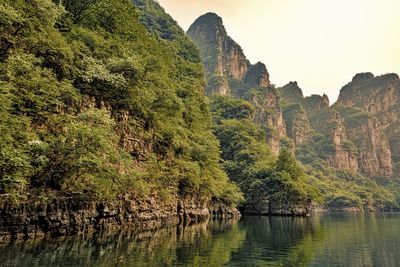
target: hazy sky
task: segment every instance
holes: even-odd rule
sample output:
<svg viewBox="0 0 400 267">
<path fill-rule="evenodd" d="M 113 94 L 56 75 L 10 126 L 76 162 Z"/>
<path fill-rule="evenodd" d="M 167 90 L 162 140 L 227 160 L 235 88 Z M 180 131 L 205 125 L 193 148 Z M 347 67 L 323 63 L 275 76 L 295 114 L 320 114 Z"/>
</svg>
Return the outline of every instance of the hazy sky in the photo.
<svg viewBox="0 0 400 267">
<path fill-rule="evenodd" d="M 177 20 L 182 27 L 186 30 L 197 17 L 209 11 L 215 12 L 222 17 L 229 35 L 241 45 L 252 64 L 260 60 L 266 64 L 270 74 L 272 83 L 281 86 L 290 81 L 298 81 L 306 96 L 313 93 L 327 93 L 331 100 L 336 100 L 338 94 L 341 87 L 351 80 L 355 73 L 369 71 L 377 75 L 392 72 L 400 73 L 400 0 L 242 0 L 159 0 L 160 4 Z"/>
</svg>

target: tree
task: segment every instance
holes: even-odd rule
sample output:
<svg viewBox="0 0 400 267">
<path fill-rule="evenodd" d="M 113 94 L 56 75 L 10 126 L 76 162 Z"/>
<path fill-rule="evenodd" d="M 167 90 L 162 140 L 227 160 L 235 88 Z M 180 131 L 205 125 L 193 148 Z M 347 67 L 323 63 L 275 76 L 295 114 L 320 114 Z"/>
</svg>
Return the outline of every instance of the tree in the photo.
<svg viewBox="0 0 400 267">
<path fill-rule="evenodd" d="M 279 154 L 276 165 L 276 171 L 283 173 L 286 173 L 290 175 L 292 179 L 298 180 L 303 174 L 303 171 L 301 167 L 295 158 L 293 154 L 289 150 L 283 149 L 282 149 Z"/>
</svg>

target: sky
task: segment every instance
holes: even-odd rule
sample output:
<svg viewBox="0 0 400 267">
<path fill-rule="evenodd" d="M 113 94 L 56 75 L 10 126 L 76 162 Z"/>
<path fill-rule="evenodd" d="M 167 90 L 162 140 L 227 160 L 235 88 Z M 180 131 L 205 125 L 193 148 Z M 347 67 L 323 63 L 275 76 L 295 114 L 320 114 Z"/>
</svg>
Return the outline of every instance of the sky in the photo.
<svg viewBox="0 0 400 267">
<path fill-rule="evenodd" d="M 271 82 L 281 87 L 290 81 L 297 81 L 305 95 L 327 93 L 332 103 L 336 100 L 341 88 L 350 81 L 355 74 L 361 72 L 371 72 L 377 75 L 394 72 L 400 74 L 400 0 L 245 0 L 157 0 L 185 31 L 195 19 L 206 12 L 214 12 L 221 16 L 228 33 L 243 49 L 249 60 L 253 63 L 260 61 L 266 64 L 270 75 Z"/>
</svg>

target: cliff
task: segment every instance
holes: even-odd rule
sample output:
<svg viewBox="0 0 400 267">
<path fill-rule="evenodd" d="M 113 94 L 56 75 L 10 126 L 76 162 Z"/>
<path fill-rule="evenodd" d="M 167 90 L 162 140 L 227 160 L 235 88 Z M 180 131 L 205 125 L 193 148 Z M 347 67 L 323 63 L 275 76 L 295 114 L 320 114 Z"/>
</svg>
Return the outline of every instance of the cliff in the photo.
<svg viewBox="0 0 400 267">
<path fill-rule="evenodd" d="M 311 116 L 312 126 L 326 137 L 327 137 L 332 148 L 321 152 L 326 154 L 328 158 L 330 165 L 336 168 L 341 169 L 348 169 L 354 171 L 358 171 L 357 149 L 347 136 L 346 129 L 343 119 L 340 114 L 340 113 L 332 109 L 330 109 L 312 117 Z"/>
<path fill-rule="evenodd" d="M 229 80 L 235 80 L 244 82 L 251 86 L 267 86 L 270 84 L 269 79 L 269 75 L 264 64 L 258 63 L 252 66 L 244 54 L 242 49 L 233 39 L 229 37 L 224 26 L 221 18 L 217 15 L 213 13 L 207 13 L 196 20 L 190 27 L 187 33 L 194 43 L 198 46 L 206 72 L 206 76 L 210 78 L 214 76 L 227 78 Z M 216 92 L 221 93 L 216 87 L 208 87 L 208 95 Z M 236 93 L 230 84 L 228 92 L 232 93 Z"/>
<path fill-rule="evenodd" d="M 321 96 L 315 95 L 304 97 L 302 91 L 296 82 L 292 82 L 278 90 L 282 104 L 295 103 L 301 106 L 306 111 L 307 117 L 300 110 L 295 115 L 302 117 L 294 119 L 287 114 L 284 118 L 286 122 L 288 135 L 295 140 L 296 144 L 308 142 L 299 142 L 309 129 L 309 125 L 303 121 L 305 117 L 309 120 L 313 129 L 321 133 L 329 139 L 332 149 L 325 152 L 329 155 L 329 161 L 332 166 L 340 169 L 344 168 L 362 172 L 369 177 L 380 178 L 389 178 L 393 176 L 394 161 L 398 152 L 398 117 L 399 107 L 397 103 L 400 91 L 399 80 L 397 74 L 391 74 L 375 77 L 370 73 L 363 73 L 355 75 L 351 82 L 343 87 L 336 103 L 329 108 L 329 101 L 326 95 Z M 297 131 L 292 130 L 295 123 L 301 124 L 302 128 L 297 127 Z"/>
<path fill-rule="evenodd" d="M 146 224 L 148 216 L 159 221 L 177 218 L 179 209 L 194 213 L 176 203 L 191 195 L 188 203 L 198 197 L 202 203 L 189 204 L 201 211 L 208 208 L 211 202 L 225 203 L 234 208 L 243 197 L 238 186 L 231 182 L 221 166 L 219 144 L 212 130 L 211 117 L 204 91 L 204 74 L 197 49 L 173 19 L 154 1 L 135 1 L 140 10 L 131 1 L 117 0 L 111 4 L 107 1 L 58 1 L 44 0 L 25 6 L 13 1 L 0 4 L 0 8 L 7 10 L 1 23 L 4 33 L 0 47 L 0 136 L 0 201 L 0 221 L 3 232 L 29 232 L 30 226 L 36 231 L 56 231 L 58 227 L 72 232 L 78 220 L 80 228 L 100 228 L 116 224 L 124 225 L 132 215 L 138 225 Z M 134 206 L 136 216 L 119 199 L 127 194 L 131 195 L 133 200 L 140 199 Z M 54 207 L 50 203 L 42 210 L 35 208 L 36 199 L 41 203 L 51 202 L 55 199 L 62 201 Z M 111 215 L 101 211 L 101 203 L 110 203 Z M 176 199 L 171 205 L 163 206 L 168 199 Z M 163 196 L 162 200 L 153 200 L 154 195 Z M 79 202 L 78 196 L 85 196 L 84 202 Z M 152 215 L 145 209 L 152 209 L 156 215 Z M 146 201 L 156 202 L 149 207 Z"/>
<path fill-rule="evenodd" d="M 288 104 L 293 103 L 300 104 L 304 108 L 306 112 L 310 115 L 317 113 L 328 108 L 330 104 L 328 96 L 325 94 L 322 96 L 313 94 L 315 95 L 304 97 L 303 92 L 296 81 L 290 82 L 286 85 L 277 89 L 278 95 L 282 100 L 284 105 L 286 103 Z"/>
<path fill-rule="evenodd" d="M 394 162 L 398 162 L 399 148 L 399 117 L 400 107 L 398 103 L 400 96 L 400 80 L 398 74 L 388 74 L 375 77 L 370 73 L 361 73 L 354 76 L 351 82 L 344 86 L 341 90 L 336 106 L 344 111 L 349 130 L 349 135 L 359 146 L 361 165 L 363 171 L 372 176 L 381 177 L 391 177 L 394 173 Z M 364 119 L 358 123 L 354 123 L 355 116 L 362 113 Z"/>
<path fill-rule="evenodd" d="M 146 230 L 155 229 L 169 225 L 185 224 L 205 221 L 211 218 L 239 218 L 240 214 L 236 209 L 217 202 L 213 202 L 198 196 L 174 197 L 170 199 L 164 199 L 156 194 L 144 199 L 138 198 L 126 195 L 118 200 L 108 201 L 99 201 L 86 199 L 82 196 L 61 197 L 51 200 L 46 203 L 39 200 L 17 203 L 5 200 L 0 201 L 0 243 L 30 238 L 37 239 L 45 237 L 56 237 L 72 235 L 80 233 L 89 234 L 97 231 L 126 229 L 135 230 Z"/>
<path fill-rule="evenodd" d="M 280 88 L 271 85 L 267 69 L 262 62 L 252 65 L 247 59 L 240 45 L 230 38 L 220 17 L 213 13 L 207 13 L 196 20 L 190 27 L 187 34 L 199 49 L 207 80 L 206 94 L 213 100 L 217 95 L 226 97 L 211 103 L 217 123 L 221 123 L 221 115 L 225 109 L 225 119 L 234 119 L 248 127 L 254 127 L 243 119 L 250 118 L 265 135 L 265 139 L 274 154 L 287 149 L 295 151 L 296 156 L 303 164 L 309 179 L 306 183 L 316 185 L 320 192 L 324 192 L 325 205 L 329 208 L 340 208 L 371 209 L 375 206 L 382 208 L 395 205 L 395 192 L 378 183 L 393 177 L 395 162 L 394 149 L 398 155 L 400 143 L 397 137 L 398 130 L 395 104 L 388 101 L 388 97 L 395 102 L 397 98 L 394 94 L 397 76 L 392 74 L 384 78 L 376 79 L 370 74 L 358 74 L 352 82 L 344 87 L 337 103 L 331 106 L 327 94 L 305 96 L 298 83 L 294 81 Z M 217 131 L 223 150 L 227 150 L 227 154 L 223 154 L 223 159 L 230 162 L 227 169 L 230 176 L 234 181 L 239 175 L 237 169 L 229 170 L 242 160 L 243 154 L 236 159 L 231 159 L 233 152 L 227 142 L 226 126 L 240 132 L 244 130 L 230 121 L 217 126 Z M 259 213 L 274 213 L 265 211 L 267 205 L 263 201 L 269 197 L 262 194 L 250 195 L 259 190 L 254 188 L 248 191 L 246 179 L 253 180 L 246 175 L 238 181 L 247 199 L 247 212 Z M 249 131 L 232 140 L 234 146 L 236 142 L 247 143 Z M 372 90 L 374 97 L 368 98 L 368 94 L 362 94 L 363 90 Z M 251 106 L 240 101 L 231 102 L 229 98 L 247 100 Z M 367 101 L 374 99 L 387 104 L 372 104 Z M 389 88 L 391 82 L 393 88 L 386 93 L 384 88 Z M 253 186 L 259 185 L 260 180 L 254 180 Z M 257 135 L 254 131 L 250 137 L 258 139 Z M 253 153 L 260 153 L 253 147 Z M 293 207 L 303 206 L 295 203 Z M 272 207 L 278 203 L 271 202 Z M 385 204 L 379 199 L 385 199 Z"/>
<path fill-rule="evenodd" d="M 249 62 L 244 54 L 242 49 L 228 34 L 220 17 L 213 13 L 208 13 L 199 17 L 190 27 L 187 34 L 200 50 L 200 55 L 206 72 L 207 84 L 206 90 L 208 95 L 218 94 L 219 95 L 243 98 L 247 100 L 255 106 L 256 110 L 254 120 L 257 124 L 262 125 L 268 128 L 266 139 L 275 153 L 278 153 L 280 148 L 280 139 L 286 136 L 286 131 L 282 115 L 282 111 L 278 103 L 278 97 L 275 89 L 270 86 L 269 74 L 264 63 L 259 62 L 253 65 Z"/>
<path fill-rule="evenodd" d="M 307 114 L 303 107 L 299 104 L 290 104 L 288 105 L 284 105 L 283 110 L 283 118 L 285 122 L 287 135 L 294 141 L 295 145 L 300 145 L 306 143 L 310 139 L 312 134 L 312 130 L 310 124 Z"/>
</svg>

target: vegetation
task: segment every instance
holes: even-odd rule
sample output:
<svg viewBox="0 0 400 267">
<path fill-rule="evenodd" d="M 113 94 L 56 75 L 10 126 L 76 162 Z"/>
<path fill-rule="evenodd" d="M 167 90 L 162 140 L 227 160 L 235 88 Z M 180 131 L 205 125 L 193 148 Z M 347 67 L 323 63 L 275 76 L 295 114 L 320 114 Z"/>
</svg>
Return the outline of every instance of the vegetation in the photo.
<svg viewBox="0 0 400 267">
<path fill-rule="evenodd" d="M 195 193 L 207 198 L 217 198 L 232 204 L 241 200 L 241 194 L 235 185 L 231 183 L 219 163 L 219 143 L 212 133 L 210 113 L 203 93 L 204 81 L 197 50 L 186 39 L 180 29 L 172 28 L 169 41 L 150 34 L 140 22 L 137 10 L 129 0 L 94 1 L 6 0 L 0 4 L 0 24 L 2 29 L 0 37 L 0 123 L 0 132 L 3 137 L 0 141 L 0 191 L 21 199 L 30 191 L 46 192 L 51 191 L 81 193 L 95 198 L 111 197 L 128 192 L 140 194 L 152 192 L 163 192 L 167 196 L 179 190 L 180 194 Z"/>
<path fill-rule="evenodd" d="M 217 76 L 210 78 L 209 88 L 225 84 L 232 88 L 232 94 L 243 99 L 213 96 L 209 104 L 204 91 L 206 84 L 198 50 L 175 22 L 156 2 L 149 0 L 133 0 L 137 7 L 129 0 L 4 0 L 0 5 L 0 136 L 0 194 L 16 199 L 26 199 L 28 195 L 77 194 L 93 198 L 114 198 L 129 192 L 141 196 L 156 192 L 166 197 L 179 193 L 199 196 L 206 199 L 216 199 L 229 204 L 237 204 L 244 200 L 244 206 L 252 209 L 272 202 L 275 206 L 294 205 L 308 205 L 312 202 L 324 202 L 329 207 L 398 207 L 400 198 L 398 193 L 400 186 L 395 180 L 383 186 L 351 170 L 337 170 L 329 166 L 329 158 L 336 150 L 329 138 L 314 131 L 306 143 L 294 149 L 291 139 L 282 139 L 281 153 L 277 156 L 271 152 L 266 142 L 266 135 L 272 135 L 274 130 L 254 123 L 256 108 L 267 115 L 273 111 L 244 101 L 255 98 L 260 103 L 266 91 L 276 95 L 274 85 L 267 88 L 253 88 L 244 82 Z M 310 127 L 307 118 L 299 122 L 299 110 L 305 114 L 304 107 L 299 103 L 285 105 L 284 114 L 287 120 L 297 120 L 295 127 Z M 350 123 L 368 119 L 370 115 L 358 109 L 335 108 Z M 355 145 L 348 141 L 343 147 L 356 153 Z M 214 65 L 212 58 L 204 64 Z M 216 49 L 211 43 L 206 49 Z"/>
<path fill-rule="evenodd" d="M 315 187 L 309 185 L 308 176 L 303 173 L 303 169 L 295 159 L 292 153 L 287 150 L 282 150 L 278 157 L 271 152 L 265 140 L 266 133 L 258 126 L 253 122 L 252 117 L 254 112 L 254 108 L 249 102 L 239 99 L 233 99 L 228 97 L 214 96 L 211 102 L 211 108 L 216 125 L 215 133 L 221 143 L 222 153 L 222 157 L 224 161 L 224 167 L 230 178 L 238 184 L 245 195 L 246 201 L 244 205 L 247 209 L 253 209 L 258 205 L 270 202 L 277 206 L 284 205 L 288 203 L 295 205 L 307 205 L 314 201 L 318 201 L 320 198 L 318 191 Z"/>
<path fill-rule="evenodd" d="M 318 188 L 324 197 L 324 203 L 329 208 L 339 209 L 348 208 L 369 209 L 378 208 L 383 210 L 387 209 L 391 209 L 399 207 L 398 196 L 398 187 L 394 181 L 390 186 L 386 186 L 377 182 L 354 170 L 338 169 L 331 167 L 329 163 L 329 158 L 335 150 L 335 147 L 328 138 L 321 134 L 316 133 L 308 143 L 296 147 L 296 152 L 297 158 L 306 166 L 305 173 L 310 176 L 310 180 L 314 186 Z M 356 153 L 356 149 L 353 143 L 348 141 L 343 144 L 350 150 Z"/>
</svg>

